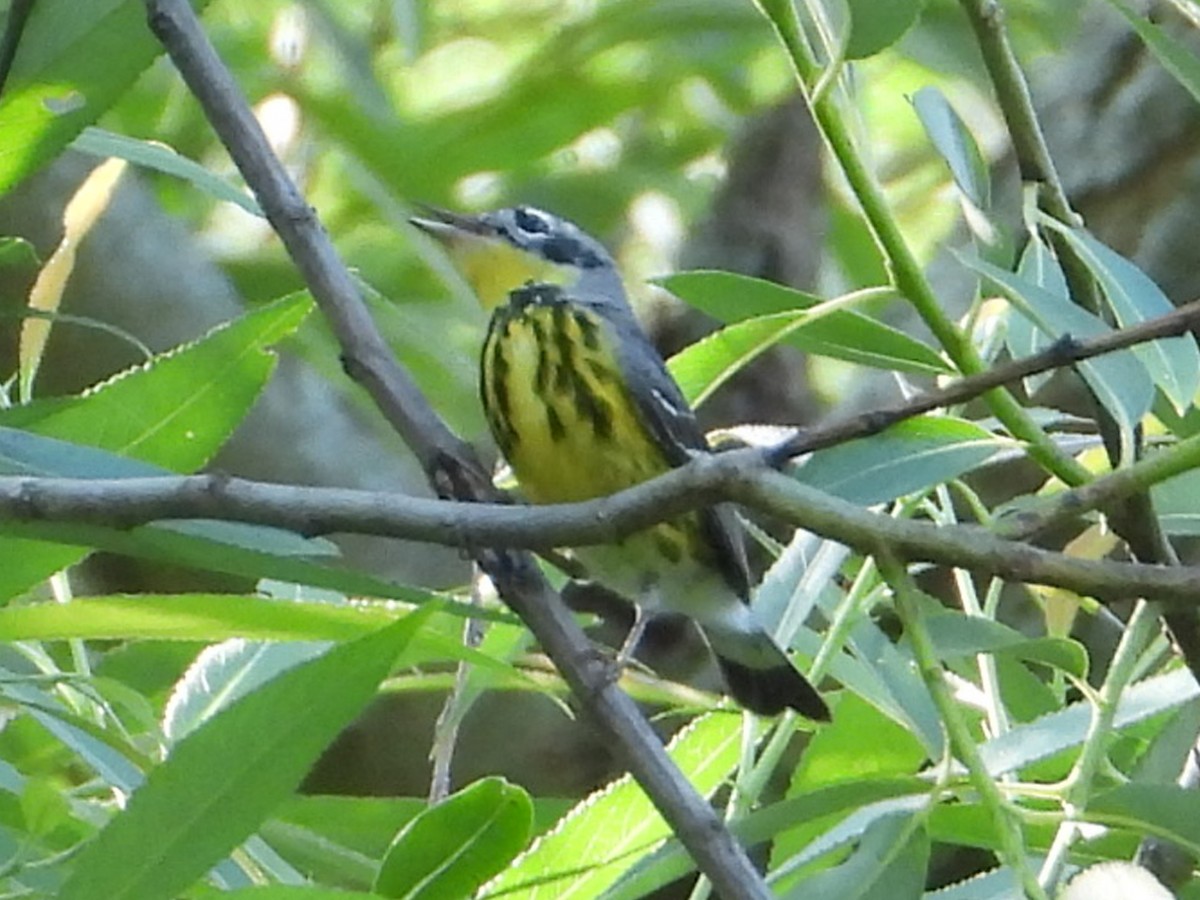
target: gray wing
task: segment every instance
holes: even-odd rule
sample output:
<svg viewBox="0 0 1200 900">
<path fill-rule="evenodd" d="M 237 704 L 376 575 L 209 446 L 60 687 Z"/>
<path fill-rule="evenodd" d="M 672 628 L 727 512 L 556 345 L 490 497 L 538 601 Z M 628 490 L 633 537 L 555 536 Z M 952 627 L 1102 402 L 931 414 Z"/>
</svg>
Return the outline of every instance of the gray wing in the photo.
<svg viewBox="0 0 1200 900">
<path fill-rule="evenodd" d="M 710 452 L 711 448 L 692 410 L 668 371 L 661 357 L 633 319 L 632 313 L 605 316 L 617 336 L 621 367 L 643 424 L 663 450 L 668 461 L 674 468 L 687 463 L 695 452 Z M 751 585 L 741 527 L 731 505 L 721 504 L 701 511 L 700 518 L 705 538 L 713 550 L 715 562 L 729 586 L 744 602 L 748 602 Z"/>
</svg>

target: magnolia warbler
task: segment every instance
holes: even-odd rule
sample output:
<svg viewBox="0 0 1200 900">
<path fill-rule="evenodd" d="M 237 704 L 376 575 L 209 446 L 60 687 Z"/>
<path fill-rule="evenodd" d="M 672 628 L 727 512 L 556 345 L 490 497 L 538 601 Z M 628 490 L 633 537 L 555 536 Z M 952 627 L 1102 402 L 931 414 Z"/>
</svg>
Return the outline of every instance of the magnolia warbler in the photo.
<svg viewBox="0 0 1200 900">
<path fill-rule="evenodd" d="M 490 429 L 526 497 L 535 504 L 581 501 L 616 492 L 665 472 L 710 449 L 691 409 L 634 317 L 613 258 L 601 244 L 572 223 L 535 208 L 520 206 L 471 217 L 434 209 L 412 223 L 441 241 L 492 317 L 481 355 L 481 395 Z M 789 707 L 813 719 L 829 719 L 827 705 L 753 616 L 748 602 L 751 586 L 740 526 L 731 508 L 718 506 L 662 523 L 612 545 L 580 547 L 574 551 L 593 579 L 635 603 L 639 613 L 628 646 L 635 642 L 643 616 L 660 610 L 681 613 L 698 623 L 715 654 L 731 694 L 745 709 L 771 716 Z"/>
</svg>

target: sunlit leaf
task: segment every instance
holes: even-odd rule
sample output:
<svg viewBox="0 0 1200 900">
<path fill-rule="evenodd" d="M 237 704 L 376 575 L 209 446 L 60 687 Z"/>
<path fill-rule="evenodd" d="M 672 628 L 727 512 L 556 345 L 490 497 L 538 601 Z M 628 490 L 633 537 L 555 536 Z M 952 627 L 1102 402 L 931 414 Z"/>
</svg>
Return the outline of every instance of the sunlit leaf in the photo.
<svg viewBox="0 0 1200 900">
<path fill-rule="evenodd" d="M 914 338 L 846 306 L 851 297 L 828 301 L 777 284 L 728 272 L 698 271 L 675 274 L 661 280 L 663 286 L 704 312 L 728 324 L 726 328 L 676 356 L 671 365 L 673 373 L 687 384 L 686 392 L 699 393 L 729 367 L 743 362 L 780 340 L 805 352 L 869 366 L 919 374 L 938 374 L 950 371 L 937 352 Z M 695 353 L 697 361 L 684 363 L 685 355 Z M 693 375 L 683 370 L 696 369 Z"/>
<path fill-rule="evenodd" d="M 0 104 L 0 133 L 7 136 L 0 154 L 0 196 L 28 175 L 55 157 L 87 125 L 97 120 L 124 92 L 162 50 L 146 26 L 145 4 L 138 0 L 41 0 L 33 5 Z M 198 0 L 193 5 L 203 9 L 206 0 Z"/>
<path fill-rule="evenodd" d="M 814 453 L 810 458 L 789 470 L 798 480 L 848 501 L 868 505 L 884 502 L 952 479 L 984 464 L 1004 448 L 1006 443 L 980 426 L 965 420 L 944 417 L 928 416 L 908 420 L 880 434 Z"/>
<path fill-rule="evenodd" d="M 538 839 L 529 850 L 484 889 L 485 896 L 503 892 L 506 897 L 529 897 L 537 894 L 537 885 L 563 900 L 595 896 L 614 883 L 619 876 L 668 837 L 671 831 L 642 791 L 628 775 L 616 781 L 576 806 L 553 831 Z M 706 797 L 722 783 L 738 760 L 740 729 L 737 718 L 714 713 L 695 721 L 672 740 L 668 752 L 696 790 Z"/>
<path fill-rule="evenodd" d="M 71 875 L 59 895 L 64 900 L 89 900 L 97 896 L 146 900 L 175 897 L 248 836 L 298 784 L 320 753 L 372 698 L 378 685 L 427 615 L 423 610 L 358 640 L 334 647 L 322 657 L 288 671 L 215 716 L 174 747 L 167 760 L 152 770 L 143 786 L 77 858 Z"/>
<path fill-rule="evenodd" d="M 396 837 L 383 860 L 373 889 L 384 896 L 410 898 L 414 900 L 451 900 L 472 895 L 478 887 L 506 866 L 525 846 L 531 834 L 533 813 L 530 797 L 524 790 L 500 778 L 492 777 L 476 782 L 424 811 L 406 825 Z"/>
</svg>

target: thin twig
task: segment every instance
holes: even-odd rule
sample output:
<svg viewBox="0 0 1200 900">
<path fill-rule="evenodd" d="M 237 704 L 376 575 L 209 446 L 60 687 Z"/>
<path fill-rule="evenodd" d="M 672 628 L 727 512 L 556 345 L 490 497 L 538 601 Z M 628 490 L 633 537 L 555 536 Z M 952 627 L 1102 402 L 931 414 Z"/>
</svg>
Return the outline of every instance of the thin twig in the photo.
<svg viewBox="0 0 1200 900">
<path fill-rule="evenodd" d="M 777 448 L 775 457 L 781 460 L 880 432 L 904 420 L 936 409 L 966 402 L 996 387 L 1016 382 L 1031 375 L 1066 366 L 1152 340 L 1183 334 L 1200 325 L 1200 301 L 1195 301 L 1165 315 L 1091 339 L 1078 341 L 1066 335 L 1042 352 L 997 366 L 980 374 L 960 379 L 942 388 L 922 393 L 900 402 L 859 415 L 803 430 Z"/>
<path fill-rule="evenodd" d="M 999 518 L 993 528 L 996 534 L 1010 540 L 1027 540 L 1041 533 L 1071 521 L 1093 510 L 1104 509 L 1124 499 L 1144 492 L 1154 485 L 1200 466 L 1200 435 L 1193 435 L 1168 448 L 1154 450 L 1132 465 L 1112 472 L 1087 484 L 1052 496 L 1033 506 Z"/>
</svg>

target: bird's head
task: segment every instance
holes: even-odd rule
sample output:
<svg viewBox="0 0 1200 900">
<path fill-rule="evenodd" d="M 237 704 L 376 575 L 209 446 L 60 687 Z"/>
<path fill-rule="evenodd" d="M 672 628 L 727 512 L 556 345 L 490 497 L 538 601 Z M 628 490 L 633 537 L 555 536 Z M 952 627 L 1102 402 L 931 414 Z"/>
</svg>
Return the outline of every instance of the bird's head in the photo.
<svg viewBox="0 0 1200 900">
<path fill-rule="evenodd" d="M 429 207 L 424 208 L 423 215 L 411 219 L 412 224 L 439 240 L 444 246 L 487 310 L 507 301 L 510 292 L 531 281 L 571 287 L 583 282 L 616 279 L 615 262 L 601 243 L 567 220 L 531 206 L 518 206 L 475 215 L 463 215 Z"/>
</svg>

